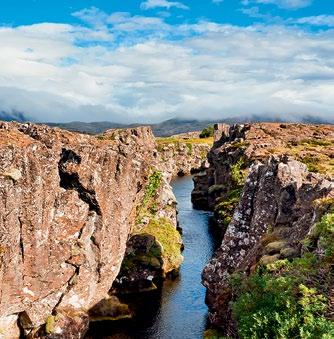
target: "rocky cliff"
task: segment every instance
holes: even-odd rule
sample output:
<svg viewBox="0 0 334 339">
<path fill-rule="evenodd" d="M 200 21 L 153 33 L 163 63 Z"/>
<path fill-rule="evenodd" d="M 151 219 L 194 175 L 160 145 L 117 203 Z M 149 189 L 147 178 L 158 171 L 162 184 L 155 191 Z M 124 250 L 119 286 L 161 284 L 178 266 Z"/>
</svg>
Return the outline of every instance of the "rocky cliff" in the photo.
<svg viewBox="0 0 334 339">
<path fill-rule="evenodd" d="M 333 159 L 334 151 L 334 127 L 281 124 L 253 124 L 255 125 L 216 126 L 217 137 L 208 157 L 210 167 L 196 176 L 193 200 L 197 206 L 214 210 L 216 221 L 221 230 L 222 244 L 203 272 L 203 282 L 207 289 L 207 300 L 210 322 L 227 336 L 247 338 L 277 337 L 278 333 L 286 337 L 302 337 L 306 335 L 332 335 L 334 330 L 331 320 L 334 287 L 333 262 L 334 221 L 332 217 L 334 209 Z"/>
<path fill-rule="evenodd" d="M 231 215 L 239 200 L 241 192 L 248 169 L 254 161 L 265 161 L 271 155 L 287 154 L 307 165 L 310 171 L 322 174 L 330 178 L 334 176 L 334 125 L 279 124 L 275 123 L 260 123 L 258 124 L 234 125 L 230 126 L 222 124 L 215 125 L 215 140 L 214 145 L 208 154 L 209 168 L 204 168 L 194 178 L 195 187 L 192 193 L 192 200 L 195 207 L 214 210 L 216 222 L 223 231 L 230 221 Z"/>
<path fill-rule="evenodd" d="M 151 173 L 148 180 L 143 201 L 137 212 L 136 224 L 128 241 L 126 253 L 120 272 L 113 286 L 114 293 L 119 294 L 142 291 L 154 288 L 168 275 L 177 275 L 183 259 L 180 253 L 183 246 L 181 236 L 178 229 L 176 207 L 177 203 L 170 184 L 172 178 L 189 174 L 201 167 L 204 159 L 212 144 L 212 139 L 208 138 L 204 139 L 199 138 L 199 132 L 191 132 L 164 138 L 157 138 L 156 159 L 151 164 Z"/>
<path fill-rule="evenodd" d="M 126 247 L 128 236 L 135 223 L 137 207 L 141 202 L 148 179 L 150 166 L 154 159 L 155 140 L 150 129 L 144 127 L 115 132 L 112 139 L 105 140 L 46 127 L 27 124 L 0 123 L 0 226 L 1 230 L 0 255 L 1 269 L 0 330 L 2 338 L 14 338 L 23 333 L 32 337 L 51 335 L 58 337 L 77 338 L 85 331 L 88 321 L 85 312 L 106 296 L 119 271 Z"/>
<path fill-rule="evenodd" d="M 213 142 L 212 138 L 199 138 L 199 132 L 189 132 L 165 138 L 157 138 L 157 146 L 159 167 L 166 173 L 168 173 L 170 177 L 182 176 L 197 172 L 201 167 L 206 159 L 207 154 L 211 149 Z"/>
</svg>

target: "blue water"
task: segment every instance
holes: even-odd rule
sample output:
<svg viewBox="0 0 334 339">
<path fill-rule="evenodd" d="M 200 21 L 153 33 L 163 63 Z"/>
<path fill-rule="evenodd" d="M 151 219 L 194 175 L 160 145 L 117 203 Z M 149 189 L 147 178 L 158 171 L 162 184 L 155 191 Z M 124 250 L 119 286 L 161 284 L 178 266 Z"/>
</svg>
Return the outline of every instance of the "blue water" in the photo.
<svg viewBox="0 0 334 339">
<path fill-rule="evenodd" d="M 180 276 L 174 280 L 165 281 L 161 290 L 139 296 L 135 302 L 137 311 L 137 316 L 134 320 L 117 324 L 111 323 L 105 323 L 93 326 L 89 333 L 89 338 L 103 338 L 124 339 L 128 338 L 143 339 L 198 339 L 202 338 L 206 323 L 207 308 L 205 304 L 205 289 L 201 284 L 201 273 L 205 265 L 211 257 L 215 248 L 214 237 L 210 234 L 208 225 L 210 216 L 209 212 L 194 210 L 190 200 L 191 192 L 193 185 L 191 177 L 182 177 L 172 182 L 173 190 L 178 202 L 179 218 L 180 225 L 183 230 L 183 238 L 185 249 L 183 253 L 184 261 L 181 267 Z"/>
</svg>

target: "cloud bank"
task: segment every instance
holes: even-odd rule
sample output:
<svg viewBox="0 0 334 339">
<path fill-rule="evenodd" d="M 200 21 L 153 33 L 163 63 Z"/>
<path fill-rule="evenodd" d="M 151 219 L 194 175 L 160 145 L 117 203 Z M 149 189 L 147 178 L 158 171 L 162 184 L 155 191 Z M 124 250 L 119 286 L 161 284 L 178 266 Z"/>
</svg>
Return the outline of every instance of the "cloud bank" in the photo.
<svg viewBox="0 0 334 339">
<path fill-rule="evenodd" d="M 193 24 L 168 25 L 161 17 L 133 16 L 128 13 L 105 14 L 94 7 L 74 14 L 85 22 L 81 25 L 44 23 L 27 26 L 0 27 L 0 110 L 24 112 L 33 120 L 59 122 L 77 120 L 85 121 L 154 122 L 173 117 L 205 119 L 215 119 L 248 114 L 278 115 L 297 118 L 302 115 L 310 115 L 333 120 L 334 92 L 334 31 L 330 30 L 315 32 L 304 30 L 298 26 L 268 26 L 264 25 L 241 27 L 204 21 Z M 312 21 L 326 20 L 331 22 L 331 18 L 308 18 Z"/>
</svg>

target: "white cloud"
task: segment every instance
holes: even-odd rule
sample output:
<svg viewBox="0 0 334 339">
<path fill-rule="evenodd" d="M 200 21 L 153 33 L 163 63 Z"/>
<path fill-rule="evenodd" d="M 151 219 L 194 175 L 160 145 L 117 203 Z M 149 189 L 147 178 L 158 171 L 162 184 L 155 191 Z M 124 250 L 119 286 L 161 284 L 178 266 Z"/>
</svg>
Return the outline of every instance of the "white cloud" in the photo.
<svg viewBox="0 0 334 339">
<path fill-rule="evenodd" d="M 127 13 L 114 13 L 100 17 L 97 21 L 87 15 L 85 20 L 90 21 L 91 27 L 45 23 L 37 25 L 0 28 L 0 109 L 21 111 L 40 121 L 99 120 L 123 121 L 157 121 L 173 117 L 210 118 L 214 119 L 243 114 L 281 114 L 289 117 L 301 114 L 309 114 L 333 119 L 334 96 L 334 58 L 333 31 L 306 32 L 301 29 L 279 25 L 240 27 L 203 21 L 196 24 L 170 26 L 160 18 L 133 16 Z"/>
<path fill-rule="evenodd" d="M 169 10 L 169 9 L 173 7 L 186 10 L 187 9 L 189 9 L 189 7 L 180 2 L 171 1 L 163 0 L 148 0 L 141 3 L 141 9 L 145 10 L 157 8 L 165 8 Z"/>
<path fill-rule="evenodd" d="M 307 24 L 317 26 L 323 26 L 334 27 L 334 15 L 320 15 L 316 16 L 312 16 L 295 19 L 294 19 L 290 21 L 299 24 Z"/>
<path fill-rule="evenodd" d="M 308 6 L 311 5 L 311 4 L 313 0 L 255 0 L 256 3 L 267 4 L 272 4 L 276 5 L 281 8 L 288 9 L 294 9 L 303 8 Z M 243 4 L 248 4 L 252 1 L 250 0 L 245 0 L 247 1 L 243 1 Z"/>
</svg>

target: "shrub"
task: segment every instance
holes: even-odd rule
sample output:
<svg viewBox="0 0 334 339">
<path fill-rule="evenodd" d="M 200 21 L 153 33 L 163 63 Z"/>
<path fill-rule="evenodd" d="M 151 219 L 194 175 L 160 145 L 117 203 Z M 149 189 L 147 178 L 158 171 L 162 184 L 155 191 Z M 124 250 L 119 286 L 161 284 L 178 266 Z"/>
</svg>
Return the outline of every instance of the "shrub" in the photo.
<svg viewBox="0 0 334 339">
<path fill-rule="evenodd" d="M 233 305 L 233 314 L 238 323 L 239 337 L 244 338 L 262 339 L 268 338 L 331 338 L 334 334 L 334 324 L 325 318 L 324 314 L 327 306 L 325 297 L 317 292 L 316 288 L 310 288 L 303 284 L 298 284 L 298 279 L 291 276 L 273 276 L 268 273 L 261 274 L 258 272 L 242 283 L 242 292 Z"/>
<path fill-rule="evenodd" d="M 240 158 L 236 164 L 230 166 L 230 170 L 232 179 L 236 186 L 243 186 L 244 184 L 245 178 L 246 176 L 244 170 L 243 170 L 245 166 L 244 159 Z"/>
<path fill-rule="evenodd" d="M 279 260 L 270 265 L 259 267 L 257 271 L 248 277 L 236 273 L 231 276 L 230 283 L 234 298 L 232 302 L 233 314 L 238 324 L 239 338 L 278 338 L 282 339 L 295 338 L 318 338 L 329 339 L 334 337 L 334 323 L 326 318 L 328 307 L 328 301 L 326 297 L 334 281 L 332 266 L 334 259 L 334 212 L 325 215 L 315 226 L 312 234 L 307 237 L 304 242 L 309 244 L 308 250 L 313 252 L 306 252 L 300 258 L 296 258 L 291 261 L 285 260 Z"/>
<path fill-rule="evenodd" d="M 213 126 L 209 126 L 205 128 L 204 128 L 200 134 L 199 137 L 201 138 L 205 138 L 212 137 L 214 134 L 214 128 Z"/>
</svg>

